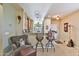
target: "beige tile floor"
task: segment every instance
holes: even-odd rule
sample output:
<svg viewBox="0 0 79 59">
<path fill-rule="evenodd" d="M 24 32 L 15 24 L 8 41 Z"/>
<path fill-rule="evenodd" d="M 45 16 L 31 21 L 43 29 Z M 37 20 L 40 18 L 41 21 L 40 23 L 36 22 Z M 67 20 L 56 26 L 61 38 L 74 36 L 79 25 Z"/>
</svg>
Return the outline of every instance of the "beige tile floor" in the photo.
<svg viewBox="0 0 79 59">
<path fill-rule="evenodd" d="M 79 50 L 75 48 L 65 47 L 67 46 L 61 45 L 56 45 L 55 48 L 55 53 L 52 47 L 52 50 L 50 47 L 48 53 L 46 49 L 44 49 L 44 53 L 41 48 L 38 48 L 37 51 L 37 56 L 78 56 L 79 54 Z"/>
<path fill-rule="evenodd" d="M 49 49 L 48 53 L 45 48 L 44 51 L 43 53 L 41 48 L 39 48 L 37 50 L 37 56 L 78 56 L 79 54 L 79 48 L 72 48 L 68 47 L 64 44 L 54 44 L 55 46 L 55 51 L 54 53 L 53 49 Z M 36 43 L 37 42 L 35 38 L 35 35 L 29 35 L 29 40 L 32 44 L 34 47 Z M 47 42 L 46 38 L 44 38 L 42 42 L 43 42 L 44 45 L 44 47 Z"/>
</svg>

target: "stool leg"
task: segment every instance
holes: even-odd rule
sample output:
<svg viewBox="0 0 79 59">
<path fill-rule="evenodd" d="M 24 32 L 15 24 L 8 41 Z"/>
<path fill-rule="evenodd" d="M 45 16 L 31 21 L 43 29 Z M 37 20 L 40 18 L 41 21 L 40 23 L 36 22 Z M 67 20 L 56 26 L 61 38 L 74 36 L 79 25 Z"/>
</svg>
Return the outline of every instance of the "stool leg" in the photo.
<svg viewBox="0 0 79 59">
<path fill-rule="evenodd" d="M 55 52 L 55 48 L 53 43 L 51 41 L 51 48 L 53 45 L 54 49 L 54 53 Z"/>
<path fill-rule="evenodd" d="M 36 44 L 36 50 L 37 52 L 37 47 L 39 43 L 38 41 Z"/>
<path fill-rule="evenodd" d="M 44 49 L 43 44 L 44 43 L 40 42 L 41 44 L 42 50 L 44 53 Z"/>
<path fill-rule="evenodd" d="M 51 42 L 51 48 L 55 46 L 53 44 L 51 40 L 50 44 Z"/>
<path fill-rule="evenodd" d="M 49 42 L 50 44 L 49 40 L 47 44 L 46 45 L 47 51 L 48 53 Z"/>
<path fill-rule="evenodd" d="M 48 51 L 48 42 L 46 45 L 47 53 Z"/>
</svg>

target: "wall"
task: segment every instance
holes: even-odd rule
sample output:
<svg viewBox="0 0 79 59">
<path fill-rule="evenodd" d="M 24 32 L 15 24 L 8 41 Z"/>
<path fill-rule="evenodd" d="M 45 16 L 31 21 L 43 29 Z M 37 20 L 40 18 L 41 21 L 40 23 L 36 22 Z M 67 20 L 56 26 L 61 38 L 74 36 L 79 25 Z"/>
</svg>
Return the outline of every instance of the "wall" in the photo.
<svg viewBox="0 0 79 59">
<path fill-rule="evenodd" d="M 73 37 L 71 37 L 74 42 L 77 48 L 78 46 L 79 48 L 79 11 L 78 11 L 74 13 L 72 13 L 72 14 L 65 17 L 61 22 L 60 29 L 60 34 L 61 32 L 60 36 L 61 38 L 60 39 L 61 41 L 65 41 L 66 45 L 70 39 L 69 37 L 70 35 L 68 30 L 68 32 L 64 32 L 64 23 L 68 22 L 68 23 L 72 25 L 72 35 L 71 36 Z"/>
<path fill-rule="evenodd" d="M 44 20 L 44 33 L 48 33 L 48 30 L 46 29 L 46 25 L 47 26 L 50 26 L 51 22 L 51 19 L 49 18 L 45 19 Z M 48 27 L 48 28 L 49 28 L 50 27 Z"/>
<path fill-rule="evenodd" d="M 24 17 L 23 19 L 24 14 L 23 13 L 23 9 L 19 8 L 17 8 L 16 11 L 16 22 L 17 20 L 16 27 L 16 35 L 21 35 L 22 34 L 23 26 L 23 21 Z M 18 21 L 17 16 L 21 16 L 21 21 L 18 25 Z"/>
<path fill-rule="evenodd" d="M 2 26 L 3 14 L 3 8 L 1 4 L 0 5 L 0 54 L 1 56 L 3 51 L 2 42 L 3 42 L 2 39 Z"/>
<path fill-rule="evenodd" d="M 60 38 L 60 20 L 55 20 L 57 19 L 53 20 L 55 19 L 51 19 L 51 24 L 55 24 L 55 25 L 57 28 L 55 29 L 57 32 L 55 35 L 55 37 L 58 41 Z M 53 25 L 53 26 L 54 26 L 54 25 Z"/>
<path fill-rule="evenodd" d="M 3 4 L 3 11 L 4 13 L 3 18 L 4 18 L 2 22 L 3 23 L 2 26 L 3 32 L 2 30 L 3 34 L 2 32 L 3 36 L 3 49 L 7 47 L 8 45 L 8 40 L 10 35 L 16 35 L 16 12 L 15 8 L 12 7 L 11 4 Z"/>
<path fill-rule="evenodd" d="M 55 24 L 56 27 L 58 27 L 54 30 L 57 30 L 57 34 L 55 34 L 55 38 L 58 39 L 60 38 L 59 34 L 60 36 L 59 30 L 60 32 L 60 21 L 55 19 L 56 20 L 49 18 L 48 18 L 44 20 L 44 33 L 48 33 L 49 29 L 50 31 L 50 26 L 53 26 Z M 48 26 L 48 30 L 46 30 L 46 26 Z"/>
<path fill-rule="evenodd" d="M 1 41 L 3 46 L 2 50 L 5 50 L 3 51 L 7 50 L 6 51 L 9 50 L 9 37 L 15 35 L 21 35 L 22 33 L 22 26 L 23 28 L 22 24 L 22 19 L 20 23 L 21 24 L 18 24 L 17 17 L 18 15 L 22 16 L 22 18 L 23 20 L 23 10 L 22 9 L 17 7 L 16 9 L 13 5 L 14 4 L 8 4 L 6 3 L 2 5 L 3 9 L 2 12 L 3 10 L 3 19 L 0 19 L 0 23 L 1 21 L 0 26 L 2 30 L 0 30 L 0 31 L 2 35 L 3 36 L 0 35 L 1 36 L 0 39 L 2 36 L 2 41 Z M 1 13 L 0 11 L 0 15 L 1 17 Z M 1 8 L 0 10 L 1 12 Z M 1 47 L 0 46 L 0 48 L 1 48 Z"/>
</svg>

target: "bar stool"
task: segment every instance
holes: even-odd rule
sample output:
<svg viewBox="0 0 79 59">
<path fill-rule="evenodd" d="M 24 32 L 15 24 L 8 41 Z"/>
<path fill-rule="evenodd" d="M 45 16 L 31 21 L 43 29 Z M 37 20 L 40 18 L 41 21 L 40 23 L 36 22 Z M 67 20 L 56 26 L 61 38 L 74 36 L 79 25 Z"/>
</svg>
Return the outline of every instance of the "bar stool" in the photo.
<svg viewBox="0 0 79 59">
<path fill-rule="evenodd" d="M 50 46 L 51 44 L 51 49 L 53 47 L 54 48 L 54 52 L 55 52 L 55 48 L 53 43 L 51 43 L 55 40 L 53 39 L 49 39 L 47 36 L 46 38 L 48 41 L 46 45 L 47 51 L 48 53 L 48 49 Z"/>
<path fill-rule="evenodd" d="M 54 33 L 57 33 L 56 31 L 52 31 L 53 35 L 51 34 L 53 36 L 49 37 L 49 35 L 47 35 L 46 39 L 49 41 L 47 42 L 46 47 L 47 48 L 47 52 L 48 52 L 48 48 L 50 47 L 49 45 L 51 45 L 51 48 L 53 47 L 54 48 L 54 52 L 55 52 L 55 48 L 53 42 L 55 40 Z M 48 33 L 48 34 L 50 34 Z"/>
<path fill-rule="evenodd" d="M 39 44 L 41 44 L 42 50 L 44 53 L 44 49 L 42 41 L 44 37 L 43 36 L 42 34 L 37 34 L 36 37 L 37 42 L 36 45 L 36 51 Z"/>
</svg>

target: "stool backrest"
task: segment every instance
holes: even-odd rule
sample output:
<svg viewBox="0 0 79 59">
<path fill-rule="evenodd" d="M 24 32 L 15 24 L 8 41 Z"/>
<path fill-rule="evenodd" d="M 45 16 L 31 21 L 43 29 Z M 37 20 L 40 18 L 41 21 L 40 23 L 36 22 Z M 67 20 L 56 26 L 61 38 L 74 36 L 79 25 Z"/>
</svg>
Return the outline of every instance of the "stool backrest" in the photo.
<svg viewBox="0 0 79 59">
<path fill-rule="evenodd" d="M 36 39 L 39 40 L 43 39 L 43 34 L 41 33 L 39 33 L 36 35 Z"/>
</svg>

